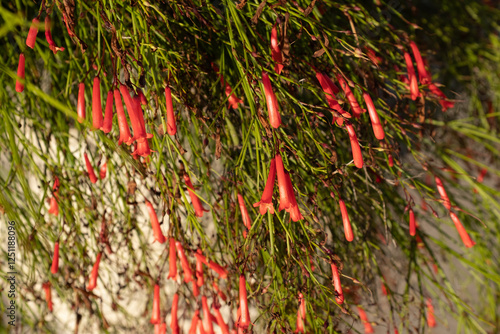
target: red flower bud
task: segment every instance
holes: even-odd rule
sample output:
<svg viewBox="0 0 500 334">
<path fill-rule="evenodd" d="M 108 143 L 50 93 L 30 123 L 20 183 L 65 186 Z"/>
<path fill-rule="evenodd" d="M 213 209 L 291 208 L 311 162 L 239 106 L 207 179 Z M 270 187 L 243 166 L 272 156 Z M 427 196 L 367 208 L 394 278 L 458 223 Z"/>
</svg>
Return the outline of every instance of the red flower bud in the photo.
<svg viewBox="0 0 500 334">
<path fill-rule="evenodd" d="M 114 96 L 117 115 L 120 134 L 118 145 L 122 143 L 129 145 L 133 142 L 127 120 L 125 115 L 119 89 L 114 89 Z"/>
<path fill-rule="evenodd" d="M 371 324 L 368 320 L 366 313 L 363 308 L 362 308 L 358 306 L 358 311 L 360 318 L 364 325 L 365 329 L 365 334 L 370 334 L 374 333 L 374 330 Z"/>
<path fill-rule="evenodd" d="M 431 77 L 427 71 L 425 67 L 425 65 L 419 50 L 417 46 L 414 41 L 411 41 L 410 44 L 411 49 L 417 64 L 417 71 L 418 69 L 420 83 L 424 85 L 427 84 L 431 83 Z"/>
<path fill-rule="evenodd" d="M 199 250 L 194 254 L 197 260 L 203 263 L 208 266 L 211 270 L 215 271 L 222 278 L 227 278 L 227 270 L 223 267 L 216 263 L 212 261 L 208 261 L 205 256 L 201 253 L 201 250 Z"/>
<path fill-rule="evenodd" d="M 266 99 L 266 102 L 269 114 L 269 119 L 270 123 L 273 128 L 278 128 L 281 124 L 281 118 L 280 114 L 279 107 L 276 96 L 273 91 L 272 86 L 268 75 L 264 70 L 262 73 L 262 82 L 264 87 L 264 91 Z"/>
<path fill-rule="evenodd" d="M 100 81 L 99 77 L 95 76 L 93 83 L 92 107 L 93 128 L 96 129 L 100 129 L 103 125 L 103 118 L 101 102 L 100 85 Z"/>
<path fill-rule="evenodd" d="M 271 52 L 272 58 L 276 63 L 274 68 L 275 72 L 279 75 L 284 67 L 282 63 L 282 55 L 279 46 L 276 27 L 274 26 L 271 31 Z"/>
<path fill-rule="evenodd" d="M 252 222 L 249 216 L 244 200 L 242 195 L 238 194 L 238 196 L 237 194 L 240 211 L 242 215 L 242 219 L 243 223 L 247 230 L 250 230 L 251 228 L 251 224 Z M 246 238 L 247 233 L 246 230 L 242 232 L 245 238 Z"/>
<path fill-rule="evenodd" d="M 279 211 L 286 209 L 287 211 L 292 207 L 291 198 L 293 194 L 290 194 L 288 187 L 286 178 L 282 159 L 280 154 L 275 155 L 276 165 L 276 169 L 277 173 L 278 185 L 280 197 Z"/>
<path fill-rule="evenodd" d="M 439 102 L 441 104 L 443 112 L 444 111 L 446 111 L 448 109 L 453 107 L 454 106 L 454 102 L 448 101 L 446 100 L 446 96 L 435 84 L 431 83 L 429 83 L 428 87 L 431 92 L 441 98 Z"/>
<path fill-rule="evenodd" d="M 238 327 L 245 329 L 249 327 L 250 323 L 250 316 L 248 306 L 246 283 L 245 277 L 242 273 L 239 278 L 239 295 L 240 309 L 241 315 L 239 319 L 238 320 Z"/>
<path fill-rule="evenodd" d="M 434 314 L 434 309 L 433 307 L 431 298 L 427 298 L 426 300 L 427 318 L 427 322 L 428 326 L 432 328 L 436 326 L 436 322 Z"/>
<path fill-rule="evenodd" d="M 97 255 L 97 258 L 90 275 L 89 282 L 87 286 L 87 290 L 90 291 L 92 291 L 97 286 L 97 282 L 99 266 L 101 258 L 101 253 L 100 251 Z"/>
<path fill-rule="evenodd" d="M 213 334 L 214 333 L 213 328 L 211 317 L 211 316 L 208 305 L 206 296 L 202 296 L 202 307 L 204 315 L 203 320 L 203 326 L 205 331 L 209 334 Z"/>
<path fill-rule="evenodd" d="M 362 168 L 364 163 L 361 151 L 360 145 L 353 127 L 351 123 L 346 123 L 346 127 L 349 135 L 351 146 L 354 163 L 357 168 Z"/>
<path fill-rule="evenodd" d="M 85 120 L 86 116 L 85 103 L 85 85 L 82 81 L 79 85 L 78 99 L 77 102 L 77 113 L 78 117 L 77 119 L 79 123 L 81 123 Z"/>
<path fill-rule="evenodd" d="M 203 263 L 200 258 L 196 257 L 196 273 L 197 283 L 196 281 L 197 286 L 201 287 L 204 283 L 203 270 Z M 199 248 L 196 253 L 201 254 L 201 250 Z"/>
<path fill-rule="evenodd" d="M 102 180 L 106 177 L 107 169 L 107 161 L 101 166 L 99 174 L 100 175 L 100 179 Z"/>
<path fill-rule="evenodd" d="M 152 225 L 152 227 L 155 239 L 157 241 L 161 244 L 163 244 L 166 240 L 162 232 L 155 210 L 152 205 L 147 199 L 145 202 L 149 215 Z"/>
<path fill-rule="evenodd" d="M 107 96 L 105 109 L 105 113 L 103 123 L 101 129 L 104 133 L 108 133 L 112 130 L 113 116 L 113 92 L 109 91 Z M 121 104 L 121 99 L 120 102 Z"/>
<path fill-rule="evenodd" d="M 196 310 L 192 318 L 191 325 L 189 330 L 189 334 L 196 334 L 198 325 L 200 319 L 199 316 L 199 312 L 200 311 Z"/>
<path fill-rule="evenodd" d="M 54 252 L 53 259 L 51 267 L 51 272 L 52 274 L 56 274 L 58 272 L 59 262 L 59 242 L 56 242 L 54 246 Z"/>
<path fill-rule="evenodd" d="M 337 74 L 336 77 L 352 109 L 354 116 L 359 117 L 360 117 L 360 115 L 366 111 L 360 107 L 353 93 L 345 80 L 342 76 L 341 74 Z"/>
<path fill-rule="evenodd" d="M 177 316 L 178 308 L 178 301 L 179 297 L 177 293 L 173 296 L 171 315 L 171 322 L 170 326 L 173 334 L 179 334 L 178 315 Z"/>
<path fill-rule="evenodd" d="M 152 324 L 159 324 L 161 321 L 161 316 L 160 311 L 161 313 L 160 306 L 160 288 L 158 284 L 155 284 L 154 289 L 154 294 L 153 305 L 152 316 L 150 320 L 151 325 Z"/>
<path fill-rule="evenodd" d="M 450 210 L 451 208 L 451 203 L 448 196 L 446 191 L 441 180 L 436 176 L 435 175 L 435 180 L 437 188 L 442 200 L 443 200 L 443 205 L 444 205 L 446 209 Z"/>
<path fill-rule="evenodd" d="M 45 298 L 50 312 L 54 311 L 53 310 L 53 305 L 51 295 L 51 283 L 47 281 L 48 282 L 43 283 L 42 287 L 43 287 L 45 294 Z"/>
<path fill-rule="evenodd" d="M 171 90 L 169 86 L 165 87 L 166 106 L 167 112 L 167 132 L 168 134 L 173 136 L 177 133 L 177 129 L 174 111 L 172 101 Z"/>
<path fill-rule="evenodd" d="M 187 283 L 193 281 L 193 275 L 187 258 L 185 254 L 184 249 L 182 245 L 178 240 L 175 244 L 176 244 L 177 252 L 181 262 L 181 266 L 183 270 L 184 274 L 184 282 Z"/>
<path fill-rule="evenodd" d="M 410 234 L 411 236 L 415 236 L 416 232 L 416 227 L 415 216 L 414 212 L 410 207 L 409 212 L 409 226 Z"/>
<path fill-rule="evenodd" d="M 48 212 L 50 214 L 54 214 L 52 215 L 58 216 L 59 211 L 58 202 L 59 182 L 59 180 L 57 176 L 56 175 L 53 187 L 53 197 L 50 198 L 50 206 Z"/>
<path fill-rule="evenodd" d="M 176 250 L 176 245 L 175 247 L 176 242 L 174 238 L 170 237 L 169 240 L 169 273 L 167 277 L 167 279 L 171 279 L 175 280 L 177 275 L 177 266 L 176 257 L 177 259 Z"/>
<path fill-rule="evenodd" d="M 344 232 L 345 234 L 346 240 L 350 242 L 353 241 L 354 236 L 353 235 L 352 229 L 347 210 L 345 203 L 341 198 L 339 202 L 344 228 Z"/>
<path fill-rule="evenodd" d="M 344 110 L 343 110 L 339 103 L 337 102 L 335 93 L 336 94 L 340 92 L 339 88 L 334 84 L 328 76 L 320 72 L 316 72 L 316 77 L 320 83 L 321 86 L 325 94 L 329 107 L 334 111 L 340 114 L 346 118 L 351 118 L 351 114 Z M 344 117 L 336 117 L 334 114 L 333 121 L 337 123 L 340 127 L 344 121 Z"/>
<path fill-rule="evenodd" d="M 221 330 L 222 334 L 229 334 L 229 330 L 228 326 L 225 322 L 218 308 L 214 306 L 216 305 L 214 304 L 212 304 L 212 309 L 214 310 L 216 321 Z"/>
<path fill-rule="evenodd" d="M 63 51 L 66 49 L 63 47 L 58 47 L 53 40 L 51 33 L 51 24 L 50 17 L 47 15 L 45 18 L 45 33 L 46 39 L 49 45 L 50 50 L 55 54 L 58 52 L 56 51 Z"/>
<path fill-rule="evenodd" d="M 87 171 L 90 181 L 95 184 L 97 182 L 97 178 L 96 175 L 87 155 L 87 153 L 84 153 L 84 157 Z"/>
<path fill-rule="evenodd" d="M 34 18 L 30 27 L 26 41 L 26 45 L 31 48 L 33 49 L 35 45 L 38 31 L 39 22 L 38 18 Z"/>
<path fill-rule="evenodd" d="M 189 176 L 186 172 L 183 177 L 185 182 L 188 189 L 189 196 L 190 196 L 193 207 L 195 211 L 195 215 L 198 217 L 202 217 L 204 213 L 204 212 L 208 212 L 209 210 L 204 209 L 201 202 L 199 198 L 194 191 L 194 188 Z"/>
<path fill-rule="evenodd" d="M 458 232 L 464 244 L 467 248 L 472 248 L 475 244 L 476 243 L 472 240 L 456 214 L 454 212 L 450 211 L 450 216 L 453 221 Z"/>
<path fill-rule="evenodd" d="M 379 117 L 374 105 L 373 101 L 368 93 L 364 92 L 363 95 L 365 102 L 366 103 L 369 115 L 372 125 L 372 127 L 375 137 L 380 140 L 383 140 L 385 136 L 385 133 L 379 119 Z"/>
<path fill-rule="evenodd" d="M 343 304 L 344 300 L 344 295 L 342 289 L 339 271 L 338 268 L 334 262 L 332 260 L 331 264 L 332 276 L 332 280 L 334 285 L 335 293 L 335 297 L 336 301 L 339 305 Z"/>
<path fill-rule="evenodd" d="M 25 78 L 25 57 L 23 53 L 20 53 L 18 65 L 17 74 L 18 79 L 16 80 L 16 84 L 15 88 L 16 92 L 20 93 L 23 92 L 24 88 L 24 84 L 20 81 L 18 80 L 20 79 L 24 80 Z"/>
<path fill-rule="evenodd" d="M 420 95 L 417 79 L 414 68 L 413 63 L 413 62 L 409 53 L 405 51 L 404 56 L 406 63 L 408 75 L 408 78 L 410 82 L 410 90 L 411 98 L 412 100 L 416 100 Z"/>
<path fill-rule="evenodd" d="M 261 200 L 253 205 L 255 207 L 259 206 L 259 211 L 261 215 L 265 214 L 269 210 L 270 214 L 274 214 L 274 209 L 272 201 L 272 197 L 273 193 L 275 180 L 276 176 L 276 160 L 273 158 L 271 161 L 270 168 L 265 188 L 262 195 Z"/>
</svg>

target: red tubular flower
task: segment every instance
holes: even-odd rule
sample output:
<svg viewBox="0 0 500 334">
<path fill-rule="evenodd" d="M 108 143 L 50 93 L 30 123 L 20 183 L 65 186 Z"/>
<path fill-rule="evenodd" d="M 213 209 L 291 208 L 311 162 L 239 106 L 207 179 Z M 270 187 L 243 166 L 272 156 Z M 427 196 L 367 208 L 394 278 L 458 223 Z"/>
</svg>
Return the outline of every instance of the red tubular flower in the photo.
<svg viewBox="0 0 500 334">
<path fill-rule="evenodd" d="M 282 55 L 279 46 L 276 27 L 274 26 L 271 31 L 271 52 L 272 58 L 276 63 L 274 68 L 275 72 L 279 75 L 284 67 L 282 63 Z"/>
<path fill-rule="evenodd" d="M 208 212 L 209 210 L 204 209 L 201 202 L 199 198 L 194 191 L 194 188 L 189 176 L 186 172 L 183 177 L 185 182 L 188 189 L 188 192 L 190 196 L 193 207 L 195 211 L 195 215 L 198 217 L 202 217 L 204 213 L 204 212 Z"/>
<path fill-rule="evenodd" d="M 85 103 L 85 85 L 82 81 L 79 85 L 79 89 L 77 105 L 77 113 L 78 117 L 77 119 L 79 123 L 81 123 L 85 120 L 86 116 Z"/>
<path fill-rule="evenodd" d="M 336 95 L 340 90 L 331 80 L 328 76 L 320 72 L 316 72 L 316 77 L 320 83 L 321 86 L 325 94 L 329 107 L 336 112 L 342 115 L 343 117 L 339 117 L 333 116 L 333 122 L 337 122 L 340 127 L 344 122 L 344 118 L 351 118 L 351 114 L 342 109 L 342 108 L 336 99 Z"/>
<path fill-rule="evenodd" d="M 269 114 L 269 119 L 270 123 L 273 128 L 278 128 L 281 124 L 281 117 L 279 109 L 279 105 L 277 101 L 276 95 L 274 94 L 270 80 L 268 75 L 264 70 L 262 73 L 262 82 L 264 87 L 264 91 L 266 99 L 266 102 Z"/>
<path fill-rule="evenodd" d="M 381 288 L 382 292 L 386 297 L 388 294 L 387 289 L 384 283 L 382 281 L 381 283 Z"/>
<path fill-rule="evenodd" d="M 178 306 L 178 303 L 179 297 L 177 293 L 173 296 L 171 315 L 171 322 L 170 326 L 172 330 L 172 333 L 177 334 L 179 334 L 178 315 L 177 317 Z"/>
<path fill-rule="evenodd" d="M 410 234 L 411 236 L 415 236 L 416 232 L 416 227 L 415 216 L 414 212 L 410 207 L 409 212 L 409 226 Z"/>
<path fill-rule="evenodd" d="M 225 301 L 227 300 L 227 296 L 220 290 L 216 282 L 214 281 L 212 285 L 215 291 L 222 300 Z"/>
<path fill-rule="evenodd" d="M 360 146 L 355 131 L 351 123 L 346 123 L 346 126 L 350 140 L 352 152 L 354 163 L 357 168 L 362 168 L 364 164 Z"/>
<path fill-rule="evenodd" d="M 243 223 L 247 230 L 250 230 L 252 221 L 251 220 L 248 213 L 243 197 L 241 194 L 237 194 L 240 211 L 242 215 L 242 217 Z M 245 238 L 246 238 L 247 234 L 246 230 L 242 232 Z"/>
<path fill-rule="evenodd" d="M 389 154 L 388 157 L 388 163 L 389 167 L 393 167 L 394 166 L 394 162 L 393 158 L 391 154 Z"/>
<path fill-rule="evenodd" d="M 120 132 L 120 136 L 118 144 L 119 145 L 122 143 L 129 145 L 133 142 L 130 131 L 125 114 L 119 90 L 115 88 L 114 92 L 114 96 L 119 128 Z"/>
<path fill-rule="evenodd" d="M 361 108 L 358 103 L 354 95 L 349 86 L 341 74 L 337 74 L 336 77 L 352 109 L 354 116 L 358 117 L 359 118 L 362 113 L 366 111 Z"/>
<path fill-rule="evenodd" d="M 196 310 L 192 318 L 191 325 L 188 333 L 191 334 L 196 334 L 199 321 L 200 320 L 199 316 L 199 312 L 200 311 Z"/>
<path fill-rule="evenodd" d="M 101 129 L 104 133 L 108 133 L 112 130 L 113 112 L 113 92 L 109 90 L 107 97 L 105 109 L 105 113 L 103 123 Z M 121 104 L 121 100 L 120 98 L 120 102 Z"/>
<path fill-rule="evenodd" d="M 464 244 L 467 248 L 472 248 L 475 244 L 476 243 L 472 240 L 456 214 L 454 212 L 450 211 L 450 216 L 453 221 L 458 232 Z"/>
<path fill-rule="evenodd" d="M 336 301 L 339 305 L 343 304 L 344 300 L 344 296 L 341 283 L 339 271 L 337 265 L 332 260 L 331 264 L 332 276 L 332 280 L 334 285 L 335 293 L 335 297 Z"/>
<path fill-rule="evenodd" d="M 242 273 L 239 278 L 239 293 L 240 309 L 241 315 L 238 322 L 238 327 L 245 329 L 249 327 L 250 323 L 250 316 L 248 306 L 247 296 L 246 283 L 245 277 Z"/>
<path fill-rule="evenodd" d="M 381 63 L 383 59 L 381 57 L 377 56 L 375 51 L 371 48 L 367 46 L 366 48 L 365 46 L 366 52 L 366 53 L 369 59 L 377 66 Z"/>
<path fill-rule="evenodd" d="M 52 274 L 56 274 L 58 272 L 59 262 L 59 242 L 56 242 L 54 246 L 54 252 L 53 259 L 51 267 L 51 272 Z"/>
<path fill-rule="evenodd" d="M 133 101 L 133 105 L 135 112 L 139 119 L 141 126 L 141 127 L 146 134 L 146 138 L 151 138 L 154 136 L 151 134 L 147 133 L 145 125 L 144 114 L 142 107 L 141 101 L 139 95 L 135 95 L 132 100 Z"/>
<path fill-rule="evenodd" d="M 185 254 L 184 249 L 182 245 L 179 241 L 176 241 L 175 245 L 176 245 L 178 255 L 180 259 L 182 268 L 184 273 L 184 282 L 187 283 L 193 281 L 193 275 L 187 258 Z"/>
<path fill-rule="evenodd" d="M 24 80 L 25 78 L 25 57 L 23 53 L 20 53 L 18 67 L 17 71 L 17 75 L 18 79 L 16 79 L 16 84 L 15 88 L 16 92 L 20 93 L 23 92 L 24 88 L 24 84 L 20 81 L 18 80 L 20 79 Z"/>
<path fill-rule="evenodd" d="M 196 276 L 197 280 L 196 283 L 199 287 L 203 286 L 204 282 L 203 271 L 203 263 L 200 258 L 196 257 Z M 201 254 L 201 250 L 199 248 L 196 253 Z"/>
<path fill-rule="evenodd" d="M 380 122 L 378 114 L 376 110 L 373 102 L 369 94 L 365 92 L 364 91 L 363 95 L 365 102 L 366 103 L 369 115 L 372 125 L 372 127 L 375 137 L 380 140 L 383 140 L 385 136 L 385 133 L 381 123 Z"/>
<path fill-rule="evenodd" d="M 285 210 L 290 213 L 290 218 L 295 222 L 299 221 L 299 220 L 303 219 L 303 217 L 301 213 L 295 198 L 294 192 L 289 173 L 285 171 L 285 179 L 287 184 L 287 188 L 290 195 L 291 208 Z"/>
<path fill-rule="evenodd" d="M 87 290 L 90 291 L 92 291 L 97 286 L 97 282 L 99 266 L 102 255 L 100 251 L 97 255 L 97 258 L 90 275 L 89 282 L 87 286 Z"/>
<path fill-rule="evenodd" d="M 281 211 L 284 209 L 288 212 L 291 208 L 292 204 L 291 200 L 291 196 L 288 188 L 287 181 L 285 176 L 285 172 L 282 159 L 280 154 L 278 153 L 275 157 L 279 192 L 280 196 L 280 200 L 279 211 Z"/>
<path fill-rule="evenodd" d="M 404 56 L 407 68 L 408 76 L 408 78 L 410 82 L 410 90 L 411 98 L 412 100 L 416 100 L 419 95 L 420 97 L 420 94 L 417 79 L 414 68 L 413 63 L 413 62 L 409 53 L 405 51 Z"/>
<path fill-rule="evenodd" d="M 203 324 L 204 330 L 209 334 L 214 334 L 212 322 L 206 296 L 202 296 L 202 307 L 204 315 L 203 320 Z"/>
<path fill-rule="evenodd" d="M 236 96 L 233 92 L 231 87 L 226 81 L 225 93 L 228 98 L 229 106 L 228 104 L 228 109 L 232 108 L 233 109 L 237 109 L 239 104 L 241 104 L 244 102 Z"/>
<path fill-rule="evenodd" d="M 50 17 L 47 15 L 45 18 L 45 33 L 46 39 L 49 45 L 50 50 L 55 54 L 59 51 L 63 51 L 66 49 L 63 47 L 58 47 L 53 40 L 51 33 L 51 24 Z"/>
<path fill-rule="evenodd" d="M 439 101 L 442 107 L 442 110 L 445 111 L 448 109 L 453 107 L 454 106 L 454 102 L 445 100 L 447 99 L 446 95 L 433 83 L 429 83 L 428 87 L 431 92 L 441 98 Z"/>
<path fill-rule="evenodd" d="M 227 271 L 226 269 L 215 262 L 211 261 L 208 261 L 205 256 L 201 253 L 201 250 L 199 250 L 194 254 L 197 260 L 206 265 L 212 270 L 216 272 L 222 278 L 227 278 Z"/>
<path fill-rule="evenodd" d="M 169 240 L 169 273 L 167 277 L 167 279 L 171 279 L 175 280 L 177 275 L 177 264 L 176 259 L 177 255 L 176 254 L 176 242 L 174 238 L 170 237 Z"/>
<path fill-rule="evenodd" d="M 155 331 L 154 333 L 157 334 L 166 334 L 166 323 L 162 323 L 160 324 L 156 324 L 154 325 Z"/>
<path fill-rule="evenodd" d="M 488 170 L 485 168 L 483 168 L 480 172 L 477 178 L 477 182 L 480 183 L 482 183 L 484 179 L 484 178 L 486 175 Z"/>
<path fill-rule="evenodd" d="M 431 298 L 427 298 L 426 300 L 427 318 L 427 322 L 428 326 L 432 328 L 436 326 L 436 322 L 434 314 L 434 309 L 433 307 Z"/>
<path fill-rule="evenodd" d="M 93 83 L 92 107 L 93 128 L 96 129 L 100 129 L 103 125 L 103 118 L 101 101 L 100 86 L 100 81 L 99 77 L 95 76 Z"/>
<path fill-rule="evenodd" d="M 344 228 L 344 232 L 345 234 L 346 240 L 350 242 L 353 241 L 354 236 L 353 235 L 352 229 L 347 210 L 345 203 L 341 198 L 339 202 Z"/>
<path fill-rule="evenodd" d="M 374 333 L 374 330 L 371 324 L 368 320 L 366 313 L 363 308 L 362 308 L 358 306 L 358 311 L 360 318 L 364 325 L 366 334 L 370 334 Z"/>
<path fill-rule="evenodd" d="M 212 308 L 214 311 L 217 325 L 220 327 L 222 334 L 229 334 L 229 330 L 228 326 L 225 322 L 218 308 L 214 306 L 216 305 L 214 304 L 212 304 Z"/>
<path fill-rule="evenodd" d="M 294 333 L 304 333 L 305 331 L 304 326 L 304 322 L 301 316 L 300 311 L 299 309 L 297 312 L 296 330 Z"/>
<path fill-rule="evenodd" d="M 101 166 L 99 174 L 100 175 L 100 179 L 102 180 L 106 177 L 107 169 L 107 161 Z"/>
<path fill-rule="evenodd" d="M 195 297 L 199 296 L 200 293 L 199 288 L 196 281 L 194 280 L 191 282 L 193 286 L 193 294 Z"/>
<path fill-rule="evenodd" d="M 170 87 L 166 86 L 165 89 L 166 106 L 167 112 L 167 133 L 172 136 L 176 134 L 177 133 L 177 129 L 174 111 L 172 101 L 171 91 Z"/>
<path fill-rule="evenodd" d="M 134 133 L 134 137 L 130 141 L 137 141 L 137 145 L 135 150 L 133 153 L 134 156 L 149 156 L 151 152 L 149 145 L 147 141 L 148 135 L 146 132 L 143 113 L 140 109 L 140 99 L 137 99 L 137 102 L 134 102 L 127 89 L 125 85 L 120 85 L 120 91 L 123 97 Z"/>
<path fill-rule="evenodd" d="M 147 105 L 148 103 L 146 98 L 143 92 L 141 91 L 143 90 L 138 89 L 138 95 L 140 99 L 141 104 L 143 105 Z"/>
<path fill-rule="evenodd" d="M 417 70 L 419 74 L 419 79 L 421 84 L 426 85 L 424 84 L 429 84 L 431 81 L 431 77 L 427 71 L 425 67 L 425 65 L 419 50 L 415 42 L 411 40 L 410 45 L 411 49 L 417 64 Z"/>
<path fill-rule="evenodd" d="M 58 216 L 59 210 L 58 202 L 59 184 L 59 180 L 57 176 L 56 175 L 53 187 L 53 197 L 50 198 L 50 206 L 48 212 L 48 213 L 53 215 Z"/>
<path fill-rule="evenodd" d="M 301 319 L 305 322 L 306 318 L 306 303 L 303 294 L 299 292 L 298 296 L 299 304 L 299 314 Z"/>
<path fill-rule="evenodd" d="M 88 174 L 89 176 L 90 181 L 95 184 L 97 182 L 97 178 L 93 168 L 86 153 L 84 153 L 84 157 Z"/>
<path fill-rule="evenodd" d="M 47 282 L 43 283 L 42 287 L 43 287 L 45 294 L 45 298 L 50 312 L 54 311 L 53 310 L 53 305 L 51 295 L 51 284 L 48 280 Z"/>
<path fill-rule="evenodd" d="M 135 107 L 134 102 L 126 86 L 121 84 L 119 89 L 123 97 L 130 121 L 134 134 L 134 141 L 142 138 L 146 138 L 146 132 L 141 122 L 140 115 L 136 112 L 138 111 Z"/>
<path fill-rule="evenodd" d="M 161 316 L 160 311 L 161 313 L 160 306 L 160 288 L 158 284 L 155 284 L 154 289 L 154 294 L 153 305 L 152 316 L 150 320 L 151 325 L 152 324 L 159 324 L 161 321 Z"/>
<path fill-rule="evenodd" d="M 275 180 L 276 176 L 276 160 L 273 158 L 271 161 L 270 168 L 265 188 L 260 201 L 252 205 L 255 207 L 259 206 L 259 211 L 261 215 L 265 214 L 269 210 L 270 214 L 274 214 L 274 209 L 272 201 L 272 197 L 273 193 Z"/>
<path fill-rule="evenodd" d="M 36 41 L 37 34 L 38 32 L 38 28 L 39 22 L 38 18 L 34 18 L 30 27 L 26 41 L 26 45 L 31 48 L 33 49 L 35 45 Z"/>
<path fill-rule="evenodd" d="M 437 188 L 442 200 L 443 200 L 443 205 L 444 205 L 446 209 L 450 210 L 451 208 L 451 203 L 448 196 L 446 191 L 441 180 L 436 176 L 435 175 L 435 180 Z"/>
<path fill-rule="evenodd" d="M 166 240 L 162 232 L 155 210 L 152 205 L 148 200 L 145 200 L 145 202 L 149 215 L 152 224 L 153 234 L 154 232 L 155 241 L 157 241 L 161 244 L 163 244 Z"/>
</svg>

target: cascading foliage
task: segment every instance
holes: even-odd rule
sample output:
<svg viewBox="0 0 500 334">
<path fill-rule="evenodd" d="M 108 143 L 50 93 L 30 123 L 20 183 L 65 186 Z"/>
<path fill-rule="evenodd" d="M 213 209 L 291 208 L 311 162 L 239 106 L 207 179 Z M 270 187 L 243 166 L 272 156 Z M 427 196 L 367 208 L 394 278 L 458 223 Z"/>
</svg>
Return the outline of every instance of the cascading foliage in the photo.
<svg viewBox="0 0 500 334">
<path fill-rule="evenodd" d="M 499 166 L 500 8 L 488 0 L 469 3 L 446 0 L 438 2 L 358 1 L 101 1 L 48 0 L 43 2 L 19 1 L 0 5 L 2 43 L 0 105 L 0 208 L 3 218 L 2 237 L 9 221 L 16 221 L 18 285 L 18 326 L 44 332 L 108 332 L 205 333 L 296 332 L 300 333 L 391 332 L 420 332 L 436 326 L 444 332 L 494 333 L 500 329 L 498 248 L 500 215 Z M 9 269 L 2 263 L 0 273 L 5 277 Z"/>
</svg>

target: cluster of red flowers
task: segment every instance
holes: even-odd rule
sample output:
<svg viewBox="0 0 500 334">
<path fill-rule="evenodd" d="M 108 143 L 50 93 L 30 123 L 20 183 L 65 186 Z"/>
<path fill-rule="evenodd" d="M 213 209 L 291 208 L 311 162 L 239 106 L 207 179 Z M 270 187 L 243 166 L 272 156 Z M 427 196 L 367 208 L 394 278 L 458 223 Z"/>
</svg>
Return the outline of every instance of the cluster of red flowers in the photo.
<svg viewBox="0 0 500 334">
<path fill-rule="evenodd" d="M 92 95 L 92 129 L 110 133 L 113 126 L 113 101 L 116 110 L 119 133 L 118 144 L 134 145 L 133 158 L 147 157 L 152 153 L 148 141 L 154 135 L 147 133 L 142 105 L 147 105 L 147 100 L 141 90 L 131 93 L 128 87 L 123 84 L 116 84 L 107 94 L 104 115 L 102 109 L 100 79 L 98 74 L 93 80 Z M 336 73 L 335 78 L 340 88 L 328 76 L 313 67 L 333 117 L 333 123 L 345 128 L 349 137 L 354 165 L 361 169 L 364 164 L 361 148 L 352 121 L 368 111 L 374 135 L 379 141 L 385 139 L 385 132 L 371 96 L 366 91 L 361 92 L 367 109 L 361 107 L 351 89 L 353 83 L 341 73 Z M 260 214 L 274 214 L 273 197 L 275 181 L 277 177 L 279 196 L 278 212 L 284 210 L 290 214 L 290 220 L 297 222 L 303 218 L 297 202 L 290 174 L 286 169 L 282 157 L 283 153 L 278 150 L 271 160 L 269 172 L 261 200 L 252 206 L 259 207 Z M 217 273 L 221 279 L 227 279 L 228 273 L 225 268 L 205 257 L 200 249 L 191 253 L 196 261 L 196 269 L 193 274 L 191 265 L 181 242 L 169 236 L 169 271 L 167 279 L 177 280 L 177 256 L 180 260 L 184 283 L 192 283 L 193 295 L 200 296 L 200 290 L 204 285 L 203 264 Z M 224 334 L 230 331 L 219 311 L 220 307 L 217 302 L 212 303 L 213 316 L 208 306 L 207 298 L 204 294 L 201 298 L 202 304 L 203 320 L 200 319 L 200 310 L 195 311 L 189 333 L 195 333 L 198 327 L 202 333 L 213 333 L 213 321 L 219 326 Z M 431 92 L 439 97 L 444 111 L 454 105 L 433 82 L 415 42 L 409 42 L 416 61 L 420 83 L 428 87 Z M 282 124 L 280 107 L 267 71 L 262 70 L 262 82 L 271 128 L 278 129 Z M 236 325 L 238 332 L 242 332 L 251 325 L 248 305 L 245 274 L 240 274 L 239 279 L 239 304 Z M 444 205 L 448 210 L 466 247 L 472 247 L 474 243 L 466 232 L 457 216 L 451 209 L 451 204 L 440 179 L 436 176 L 436 184 Z M 161 317 L 160 286 L 155 283 L 151 323 L 155 325 L 155 333 L 166 333 L 166 325 Z M 415 100 L 421 95 L 412 59 L 408 52 L 404 52 L 408 75 L 404 80 L 409 86 L 411 99 Z M 274 70 L 280 76 L 284 67 L 276 26 L 271 29 L 271 57 L 275 63 Z M 168 85 L 164 88 L 167 114 L 167 133 L 172 136 L 176 135 L 177 127 L 173 106 L 171 89 Z M 163 245 L 167 239 L 163 233 L 152 203 L 145 199 L 145 204 L 150 217 L 155 241 Z M 206 212 L 187 172 L 183 176 L 196 216 L 201 217 Z M 237 96 L 216 65 L 212 63 L 214 71 L 218 74 L 229 103 L 228 108 L 236 109 L 243 101 Z M 331 261 L 332 277 L 336 301 L 339 305 L 344 303 L 338 263 Z M 78 86 L 77 119 L 81 124 L 86 120 L 85 83 L 81 81 Z M 345 202 L 339 197 L 339 204 L 346 240 L 352 242 L 354 237 Z M 299 293 L 299 307 L 297 314 L 296 332 L 305 333 L 306 317 L 306 304 L 303 294 Z M 238 193 L 237 198 L 245 230 L 242 235 L 246 238 L 253 225 L 242 195 Z M 25 67 L 25 55 L 20 53 L 15 91 L 20 92 L 24 91 Z M 89 279 L 87 290 L 91 291 L 96 288 L 102 252 L 98 252 Z M 57 216 L 59 212 L 58 200 L 59 192 L 59 179 L 55 177 L 50 204 L 49 213 Z M 171 328 L 174 333 L 179 333 L 177 314 L 179 295 L 175 294 L 172 301 Z M 50 17 L 45 17 L 45 35 L 50 48 L 55 54 L 65 49 L 55 45 L 50 32 Z M 34 49 L 39 20 L 34 18 L 25 44 Z M 57 274 L 59 266 L 59 240 L 54 246 L 51 274 Z M 84 153 L 85 164 L 90 181 L 96 183 L 97 177 L 88 155 Z M 365 333 L 374 333 L 363 309 L 358 307 L 359 315 L 365 326 Z M 410 225 L 410 235 L 415 236 L 417 226 L 413 210 L 409 207 Z M 49 281 L 43 285 L 49 307 L 52 312 L 51 287 Z M 342 92 L 352 112 L 344 111 L 336 95 Z M 435 326 L 432 304 L 428 298 L 427 302 L 429 326 Z M 371 48 L 366 53 L 376 65 L 382 61 Z M 104 162 L 99 173 L 101 179 L 105 178 L 108 164 Z M 224 301 L 225 296 L 214 281 L 213 288 Z M 389 154 L 389 166 L 393 166 L 393 159 Z M 65 17 L 68 33 L 72 34 Z M 129 121 L 134 135 L 130 132 Z M 124 101 L 128 120 L 123 106 Z"/>
</svg>

